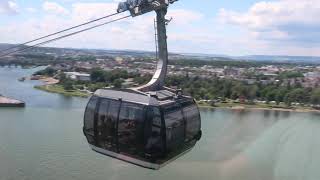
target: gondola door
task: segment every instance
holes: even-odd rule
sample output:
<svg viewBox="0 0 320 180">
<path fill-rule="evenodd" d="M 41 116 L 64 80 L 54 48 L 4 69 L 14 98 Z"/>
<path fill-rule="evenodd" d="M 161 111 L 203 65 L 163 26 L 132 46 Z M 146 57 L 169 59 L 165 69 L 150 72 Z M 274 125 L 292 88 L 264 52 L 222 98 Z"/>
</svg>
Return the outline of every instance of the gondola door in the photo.
<svg viewBox="0 0 320 180">
<path fill-rule="evenodd" d="M 179 104 L 172 104 L 171 106 L 165 107 L 164 108 L 164 116 L 166 127 L 166 139 L 167 149 L 169 152 L 173 152 L 177 151 L 181 148 L 180 147 L 184 145 L 185 135 L 185 123 L 183 115 L 181 108 Z"/>
<path fill-rule="evenodd" d="M 117 149 L 116 134 L 116 130 L 118 115 L 119 110 L 120 106 L 120 102 L 118 101 L 106 99 L 101 99 L 100 102 L 96 124 L 96 145 L 101 148 L 104 149 L 112 151 L 116 151 Z"/>
<path fill-rule="evenodd" d="M 144 110 L 144 106 L 136 104 L 125 102 L 124 101 L 121 105 L 120 114 L 119 112 L 118 131 L 118 138 L 119 152 L 122 154 L 130 156 L 138 159 L 144 156 L 144 119 L 145 115 Z"/>
<path fill-rule="evenodd" d="M 96 145 L 101 148 L 105 148 L 105 132 L 106 130 L 105 123 L 107 116 L 108 109 L 109 103 L 109 101 L 105 99 L 101 99 L 99 104 L 98 111 L 95 124 L 95 130 L 96 136 L 95 134 L 96 140 Z"/>
</svg>

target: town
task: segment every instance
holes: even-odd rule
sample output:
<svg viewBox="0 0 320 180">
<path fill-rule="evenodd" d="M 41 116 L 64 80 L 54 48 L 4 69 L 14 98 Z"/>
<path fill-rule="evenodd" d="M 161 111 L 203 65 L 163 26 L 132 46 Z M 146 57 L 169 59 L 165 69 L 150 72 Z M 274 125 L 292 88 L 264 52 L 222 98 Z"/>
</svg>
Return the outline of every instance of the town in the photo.
<svg viewBox="0 0 320 180">
<path fill-rule="evenodd" d="M 192 78 L 198 77 L 204 79 L 213 78 L 237 80 L 245 83 L 249 85 L 257 84 L 257 83 L 265 85 L 274 84 L 278 84 L 281 86 L 291 85 L 292 86 L 298 84 L 305 88 L 315 88 L 320 86 L 320 66 L 307 66 L 291 64 L 267 65 L 261 64 L 261 66 L 253 67 L 240 67 L 247 63 L 241 61 L 238 65 L 218 67 L 222 65 L 206 65 L 206 60 L 199 65 L 192 65 L 192 60 L 189 64 L 188 62 L 182 63 L 177 63 L 173 62 L 174 65 L 169 65 L 169 76 L 184 76 Z M 142 76 L 151 76 L 154 72 L 156 61 L 151 59 L 142 59 L 115 57 L 117 58 L 99 59 L 95 61 L 78 61 L 70 63 L 64 63 L 52 65 L 49 66 L 52 70 L 64 72 L 69 79 L 83 81 L 91 81 L 90 72 L 95 69 L 100 69 L 107 72 L 118 70 L 125 71 L 129 73 L 138 74 Z M 124 85 L 138 85 L 136 84 L 128 84 L 134 80 L 130 79 L 126 79 Z M 72 72 L 72 70 L 77 70 L 76 72 Z"/>
<path fill-rule="evenodd" d="M 303 63 L 268 61 L 254 61 L 234 59 L 219 57 L 199 57 L 176 54 L 170 54 L 169 59 L 167 86 L 177 88 L 183 89 L 185 93 L 194 96 L 199 104 L 210 106 L 228 106 L 232 107 L 240 105 L 259 107 L 284 108 L 296 108 L 300 107 L 316 109 L 320 108 L 320 65 L 313 63 Z M 47 48 L 40 48 L 34 50 L 30 53 L 7 57 L 0 65 L 3 66 L 10 64 L 20 65 L 25 67 L 32 66 L 43 66 L 47 68 L 35 73 L 32 79 L 37 80 L 41 79 L 45 81 L 45 85 L 35 87 L 42 90 L 74 96 L 88 97 L 91 93 L 100 88 L 125 88 L 138 86 L 149 81 L 155 69 L 156 63 L 154 53 L 150 52 L 141 52 L 82 50 Z"/>
</svg>

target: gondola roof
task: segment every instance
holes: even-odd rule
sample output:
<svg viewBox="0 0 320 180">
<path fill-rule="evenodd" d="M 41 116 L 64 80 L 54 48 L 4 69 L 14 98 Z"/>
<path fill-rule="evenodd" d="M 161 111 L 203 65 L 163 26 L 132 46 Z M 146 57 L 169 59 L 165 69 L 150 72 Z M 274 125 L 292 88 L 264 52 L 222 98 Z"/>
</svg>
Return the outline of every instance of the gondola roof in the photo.
<svg viewBox="0 0 320 180">
<path fill-rule="evenodd" d="M 123 90 L 107 89 L 99 89 L 93 94 L 96 96 L 103 97 L 116 100 L 120 100 L 121 99 L 123 101 L 141 104 L 148 105 L 157 106 L 166 104 L 175 103 L 177 99 L 184 97 L 185 98 L 192 98 L 190 97 L 184 96 L 180 96 L 168 90 L 151 91 L 147 92 L 142 92 L 134 90 L 128 89 Z"/>
</svg>

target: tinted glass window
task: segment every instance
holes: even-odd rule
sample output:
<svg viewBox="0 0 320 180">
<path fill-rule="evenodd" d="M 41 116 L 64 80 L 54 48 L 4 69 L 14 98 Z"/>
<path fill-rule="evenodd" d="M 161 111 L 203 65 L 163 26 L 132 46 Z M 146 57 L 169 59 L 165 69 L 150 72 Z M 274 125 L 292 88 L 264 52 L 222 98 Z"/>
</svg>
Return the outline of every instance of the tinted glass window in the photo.
<svg viewBox="0 0 320 180">
<path fill-rule="evenodd" d="M 84 123 L 84 130 L 87 135 L 94 136 L 94 120 L 96 107 L 98 100 L 98 98 L 94 96 L 90 99 L 90 100 L 88 104 L 85 112 Z"/>
<path fill-rule="evenodd" d="M 102 128 L 107 116 L 108 109 L 109 105 L 109 100 L 105 99 L 102 99 L 99 106 L 98 114 L 97 129 Z"/>
<path fill-rule="evenodd" d="M 110 99 L 110 103 L 108 111 L 108 119 L 107 119 L 109 122 L 116 123 L 118 119 L 119 110 L 120 106 L 121 103 L 119 101 L 111 100 Z"/>
<path fill-rule="evenodd" d="M 184 119 L 183 116 L 180 106 L 176 104 L 164 108 L 164 117 L 166 125 L 166 134 L 167 146 L 168 150 L 173 150 L 184 143 L 185 133 Z"/>
<path fill-rule="evenodd" d="M 113 151 L 117 149 L 117 140 L 116 135 L 117 137 L 117 131 L 116 129 L 119 112 L 120 104 L 122 104 L 118 101 L 113 100 L 109 100 L 109 104 L 107 114 L 103 124 L 104 129 L 103 132 L 103 142 L 104 148 L 109 150 L 113 150 Z"/>
<path fill-rule="evenodd" d="M 186 122 L 186 139 L 189 140 L 193 139 L 198 133 L 199 133 L 201 124 L 200 123 L 200 116 L 198 108 L 196 104 L 192 102 L 190 103 L 184 103 L 185 106 L 183 106 L 183 112 Z"/>
<path fill-rule="evenodd" d="M 101 99 L 99 107 L 97 120 L 96 125 L 96 130 L 97 144 L 99 147 L 103 147 L 105 146 L 105 142 L 107 137 L 106 135 L 107 131 L 106 123 L 108 118 L 108 114 L 109 100 L 105 99 Z"/>
<path fill-rule="evenodd" d="M 156 107 L 149 107 L 147 111 L 147 117 L 145 125 L 145 138 L 146 136 L 145 143 L 145 150 L 147 154 L 150 158 L 154 160 L 156 158 L 162 155 L 164 148 L 164 146 L 162 138 L 161 126 L 161 124 L 162 126 L 160 109 Z"/>
<path fill-rule="evenodd" d="M 122 103 L 120 112 L 119 116 L 118 129 L 118 133 L 119 149 L 121 153 L 133 155 L 139 155 L 143 154 L 144 130 L 144 116 L 145 118 L 144 110 L 144 106 L 123 102 L 125 103 Z"/>
</svg>

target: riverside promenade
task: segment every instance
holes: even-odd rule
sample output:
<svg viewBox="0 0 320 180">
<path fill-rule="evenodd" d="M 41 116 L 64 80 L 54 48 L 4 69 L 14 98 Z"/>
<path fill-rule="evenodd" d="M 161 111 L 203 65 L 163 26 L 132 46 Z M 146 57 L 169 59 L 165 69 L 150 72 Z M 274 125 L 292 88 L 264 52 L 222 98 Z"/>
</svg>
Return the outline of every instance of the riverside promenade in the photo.
<svg viewBox="0 0 320 180">
<path fill-rule="evenodd" d="M 0 107 L 25 107 L 25 102 L 18 100 L 6 97 L 0 95 Z"/>
</svg>

